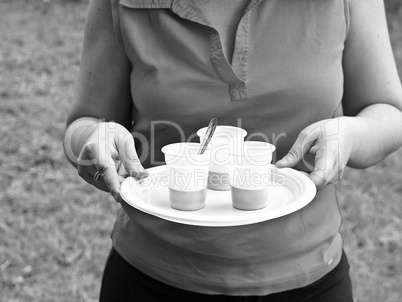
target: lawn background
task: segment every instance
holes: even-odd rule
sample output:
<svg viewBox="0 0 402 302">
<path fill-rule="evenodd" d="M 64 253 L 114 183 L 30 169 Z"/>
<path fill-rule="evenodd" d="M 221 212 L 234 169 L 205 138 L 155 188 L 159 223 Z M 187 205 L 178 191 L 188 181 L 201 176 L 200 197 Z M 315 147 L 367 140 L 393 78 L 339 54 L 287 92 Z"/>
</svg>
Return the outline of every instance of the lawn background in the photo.
<svg viewBox="0 0 402 302">
<path fill-rule="evenodd" d="M 75 81 L 78 73 L 87 1 L 37 0 L 0 0 L 0 224 L 0 302 L 35 301 L 41 302 L 54 301 L 97 301 L 101 276 L 104 263 L 111 245 L 110 232 L 118 206 L 107 194 L 99 192 L 82 181 L 64 157 L 61 144 L 66 115 L 72 101 Z M 343 217 L 342 233 L 345 239 L 345 249 L 349 258 L 356 302 L 402 302 L 402 151 L 400 150 L 375 166 L 365 170 L 347 170 L 345 177 L 339 185 L 339 200 Z M 386 1 L 388 20 L 394 52 L 399 70 L 402 71 L 402 0 Z"/>
</svg>

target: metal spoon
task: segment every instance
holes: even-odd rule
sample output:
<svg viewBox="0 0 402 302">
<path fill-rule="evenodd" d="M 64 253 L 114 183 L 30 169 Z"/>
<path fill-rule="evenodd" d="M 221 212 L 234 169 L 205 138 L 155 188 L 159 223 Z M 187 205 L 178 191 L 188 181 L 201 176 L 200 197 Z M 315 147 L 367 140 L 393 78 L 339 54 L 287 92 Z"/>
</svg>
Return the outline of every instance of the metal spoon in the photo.
<svg viewBox="0 0 402 302">
<path fill-rule="evenodd" d="M 203 154 L 207 147 L 213 135 L 218 122 L 216 118 L 212 118 L 209 124 L 203 140 L 199 149 L 198 154 Z"/>
</svg>

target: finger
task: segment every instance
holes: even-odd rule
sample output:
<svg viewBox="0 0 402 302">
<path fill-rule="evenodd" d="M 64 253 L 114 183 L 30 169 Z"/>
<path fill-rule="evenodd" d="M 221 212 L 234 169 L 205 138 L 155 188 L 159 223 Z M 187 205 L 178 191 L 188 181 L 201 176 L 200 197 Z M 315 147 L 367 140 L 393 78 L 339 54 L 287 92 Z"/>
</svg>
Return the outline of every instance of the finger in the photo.
<svg viewBox="0 0 402 302">
<path fill-rule="evenodd" d="M 82 178 L 88 183 L 103 191 L 108 192 L 110 192 L 108 188 L 101 177 L 100 177 L 98 181 L 94 181 L 94 176 L 97 171 L 95 165 L 93 165 L 89 168 L 87 165 L 83 166 L 80 166 L 79 163 L 77 167 L 78 175 Z"/>
<path fill-rule="evenodd" d="M 103 187 L 99 183 L 104 183 L 108 190 L 114 198 L 118 201 L 119 194 L 120 190 L 120 185 L 119 176 L 116 169 L 115 162 L 111 155 L 110 150 L 106 150 L 106 146 L 97 144 L 88 144 L 86 147 L 88 151 L 89 157 L 93 162 L 97 170 L 100 174 L 101 178 L 98 182 L 93 181 L 95 186 L 99 188 Z"/>
<path fill-rule="evenodd" d="M 119 137 L 117 146 L 118 148 L 119 158 L 122 162 L 125 169 L 129 175 L 137 179 L 137 180 L 142 179 L 148 177 L 149 172 L 143 168 L 136 152 L 134 143 L 134 139 L 130 133 L 127 133 L 121 140 Z"/>
<path fill-rule="evenodd" d="M 96 181 L 95 179 L 95 175 L 97 171 L 95 166 L 93 166 L 93 171 L 95 172 L 88 172 L 88 170 L 84 170 L 78 169 L 78 172 L 79 176 L 83 178 L 86 182 L 103 191 L 108 192 L 110 191 L 100 175 L 99 176 L 99 177 Z"/>
<path fill-rule="evenodd" d="M 77 163 L 77 169 L 78 175 L 82 178 L 87 182 L 92 185 L 103 191 L 109 192 L 109 190 L 102 178 L 95 182 L 94 176 L 98 169 L 96 164 L 98 161 L 93 151 L 91 149 L 96 147 L 89 144 L 89 146 L 84 146 L 78 158 Z"/>
<path fill-rule="evenodd" d="M 129 175 L 124 167 L 123 163 L 121 161 L 117 161 L 116 164 L 116 168 L 119 178 L 120 185 Z"/>
<path fill-rule="evenodd" d="M 122 163 L 119 159 L 118 164 L 116 164 L 116 169 L 118 173 L 119 177 L 121 177 L 123 180 L 129 176 L 129 175 L 125 168 L 123 164 L 123 161 Z"/>
<path fill-rule="evenodd" d="M 315 183 L 317 189 L 320 189 L 327 185 L 334 177 L 338 170 L 337 167 L 337 156 L 326 148 L 322 148 L 317 150 L 315 156 L 315 166 L 314 170 L 310 175 L 311 180 Z"/>
<path fill-rule="evenodd" d="M 127 177 L 128 176 L 123 176 L 119 175 L 119 179 L 120 185 Z"/>
<path fill-rule="evenodd" d="M 116 201 L 119 201 L 120 193 L 120 178 L 114 165 L 106 165 L 108 166 L 99 165 L 98 170 L 111 195 L 115 198 Z"/>
<path fill-rule="evenodd" d="M 304 157 L 310 148 L 314 143 L 320 136 L 320 127 L 308 127 L 301 132 L 298 136 L 295 142 L 288 153 L 280 160 L 275 164 L 279 167 L 292 167 L 298 164 Z"/>
</svg>

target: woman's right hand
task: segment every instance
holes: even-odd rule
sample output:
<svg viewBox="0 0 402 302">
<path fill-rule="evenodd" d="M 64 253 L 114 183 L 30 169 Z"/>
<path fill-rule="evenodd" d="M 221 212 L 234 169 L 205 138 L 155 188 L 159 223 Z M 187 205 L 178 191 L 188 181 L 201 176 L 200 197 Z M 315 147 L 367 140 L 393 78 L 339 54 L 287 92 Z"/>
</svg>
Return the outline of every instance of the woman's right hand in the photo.
<svg viewBox="0 0 402 302">
<path fill-rule="evenodd" d="M 118 203 L 121 201 L 120 192 L 120 184 L 127 176 L 131 176 L 138 180 L 145 178 L 150 174 L 142 167 L 135 149 L 134 139 L 130 132 L 120 124 L 112 122 L 100 122 L 85 143 L 78 157 L 78 174 L 87 182 L 102 190 L 110 193 Z M 95 172 L 99 172 L 100 178 L 96 180 L 94 178 Z"/>
</svg>

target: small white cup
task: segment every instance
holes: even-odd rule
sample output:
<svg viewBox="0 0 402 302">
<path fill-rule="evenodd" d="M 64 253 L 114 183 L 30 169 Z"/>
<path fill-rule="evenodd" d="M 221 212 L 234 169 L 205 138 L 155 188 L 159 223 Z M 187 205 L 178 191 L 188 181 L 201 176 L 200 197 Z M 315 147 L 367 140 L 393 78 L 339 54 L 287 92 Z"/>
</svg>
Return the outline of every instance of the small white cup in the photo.
<svg viewBox="0 0 402 302">
<path fill-rule="evenodd" d="M 230 183 L 232 202 L 233 207 L 242 210 L 254 210 L 261 209 L 267 206 L 268 202 L 268 196 L 270 180 L 270 166 L 272 159 L 272 154 L 275 150 L 275 146 L 266 142 L 252 141 L 245 141 L 240 149 L 227 152 L 229 156 L 229 167 Z"/>
<path fill-rule="evenodd" d="M 228 158 L 228 154 L 223 151 L 227 150 L 239 150 L 246 135 L 247 135 L 247 131 L 241 128 L 233 126 L 218 125 L 216 128 L 210 143 L 210 152 L 211 156 L 210 169 L 208 179 L 208 188 L 214 190 L 230 190 Z M 207 130 L 207 126 L 198 130 L 197 133 L 202 143 Z"/>
<path fill-rule="evenodd" d="M 197 154 L 201 144 L 185 142 L 183 143 L 174 143 L 165 146 L 161 149 L 165 156 L 165 161 L 167 165 L 167 169 L 169 180 L 169 192 L 170 206 L 176 210 L 192 211 L 201 209 L 205 207 L 207 183 L 210 160 L 209 150 L 207 150 L 201 155 Z"/>
</svg>

